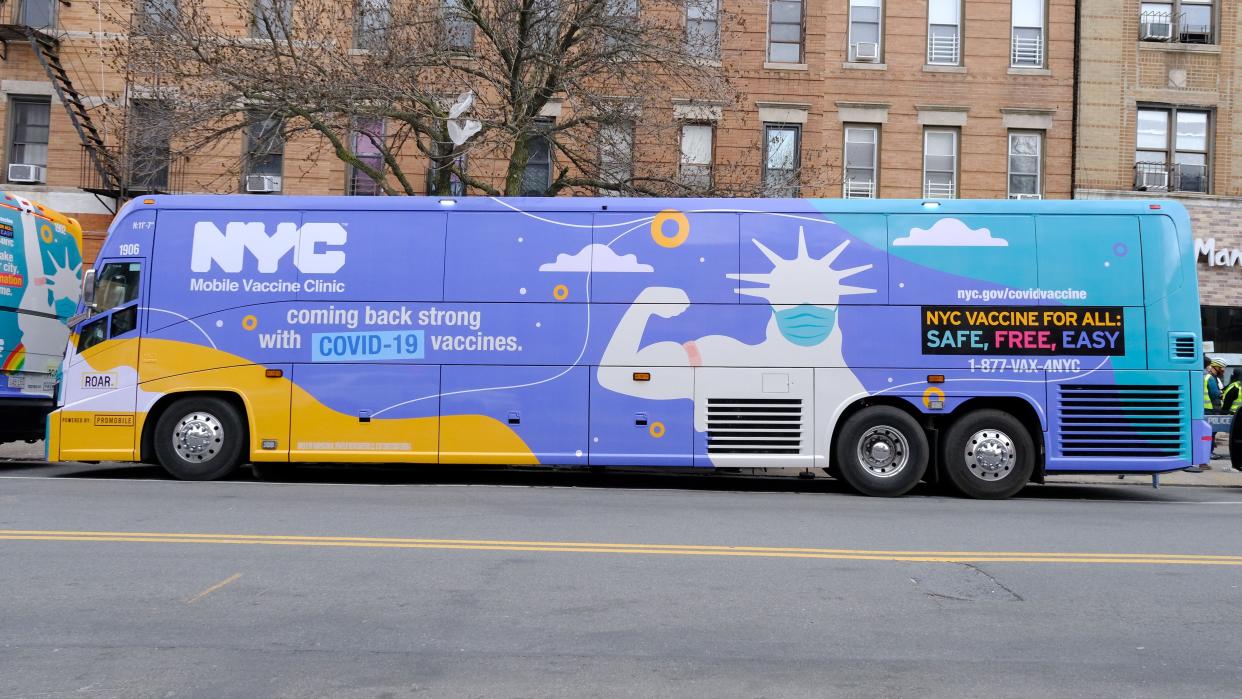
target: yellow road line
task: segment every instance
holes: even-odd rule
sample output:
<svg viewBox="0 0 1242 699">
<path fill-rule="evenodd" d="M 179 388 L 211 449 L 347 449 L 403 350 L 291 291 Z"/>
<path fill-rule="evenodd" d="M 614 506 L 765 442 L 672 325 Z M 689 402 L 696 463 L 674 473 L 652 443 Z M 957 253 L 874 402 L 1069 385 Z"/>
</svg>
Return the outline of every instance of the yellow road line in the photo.
<svg viewBox="0 0 1242 699">
<path fill-rule="evenodd" d="M 186 601 L 186 604 L 192 604 L 200 600 L 210 594 L 234 582 L 242 577 L 242 573 L 237 573 L 209 587 Z"/>
<path fill-rule="evenodd" d="M 487 551 L 592 553 L 855 560 L 954 563 L 981 562 L 1004 563 L 1067 563 L 1242 566 L 1242 556 L 1193 554 L 966 551 L 917 551 L 659 544 L 638 544 L 538 541 L 475 540 L 234 534 L 32 530 L 0 530 L 0 540 L 27 541 L 121 542 L 136 543 L 249 545 L 382 549 L 464 550 Z"/>
</svg>

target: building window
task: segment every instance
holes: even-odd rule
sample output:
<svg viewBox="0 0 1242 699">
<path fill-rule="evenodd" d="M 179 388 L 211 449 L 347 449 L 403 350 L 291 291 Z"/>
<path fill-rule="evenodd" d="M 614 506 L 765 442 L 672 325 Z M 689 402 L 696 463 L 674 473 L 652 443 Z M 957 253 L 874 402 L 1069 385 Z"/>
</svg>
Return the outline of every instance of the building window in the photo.
<svg viewBox="0 0 1242 699">
<path fill-rule="evenodd" d="M 687 123 L 682 125 L 681 134 L 681 152 L 678 177 L 681 184 L 694 191 L 706 191 L 711 189 L 713 182 L 712 177 L 714 126 L 706 123 Z"/>
<path fill-rule="evenodd" d="M 286 38 L 292 26 L 292 18 L 293 0 L 255 0 L 253 7 L 253 15 L 252 34 L 257 37 L 265 37 L 279 39 Z"/>
<path fill-rule="evenodd" d="M 638 0 L 605 0 L 605 15 L 607 19 L 603 29 L 603 35 L 606 46 L 624 57 L 628 57 L 631 40 L 638 28 L 639 5 Z"/>
<path fill-rule="evenodd" d="M 354 46 L 357 48 L 377 51 L 381 49 L 385 42 L 391 21 L 391 9 L 389 0 L 358 0 L 355 6 L 355 23 Z"/>
<path fill-rule="evenodd" d="M 1209 127 L 1209 112 L 1202 110 L 1186 110 L 1175 108 L 1139 108 L 1137 112 L 1137 124 L 1135 170 L 1135 189 L 1142 191 L 1171 191 L 1209 193 L 1209 179 L 1208 170 L 1210 150 Z"/>
<path fill-rule="evenodd" d="M 56 16 L 59 0 L 17 0 L 13 9 L 0 7 L 0 12 L 6 13 L 13 11 L 17 24 L 37 29 L 46 29 L 54 27 L 56 23 Z"/>
<path fill-rule="evenodd" d="M 1214 26 L 1214 9 L 1213 0 L 1174 0 L 1167 2 L 1141 2 L 1140 7 L 1140 39 L 1146 41 L 1178 41 L 1186 43 L 1207 44 L 1215 43 Z"/>
<path fill-rule="evenodd" d="M 764 124 L 764 170 L 763 175 L 764 195 L 770 197 L 797 197 L 799 189 L 800 145 L 801 127 L 795 124 Z"/>
<path fill-rule="evenodd" d="M 1011 27 L 1011 66 L 1016 67 L 1030 67 L 1039 68 L 1044 66 L 1045 44 L 1044 0 L 1012 0 Z"/>
<path fill-rule="evenodd" d="M 719 0 L 693 0 L 687 5 L 686 16 L 686 35 L 688 52 L 693 56 L 708 60 L 719 59 Z"/>
<path fill-rule="evenodd" d="M 8 163 L 34 166 L 28 169 L 22 168 L 22 181 L 45 181 L 46 177 L 45 169 L 47 165 L 50 122 L 50 100 L 40 99 L 14 98 L 11 103 L 12 126 L 8 154 Z M 14 175 L 13 168 L 9 169 L 9 176 Z"/>
<path fill-rule="evenodd" d="M 633 178 L 634 123 L 602 124 L 599 134 L 599 179 L 606 184 L 625 185 Z M 607 188 L 601 187 L 598 192 L 600 196 L 621 196 L 624 192 L 618 188 Z"/>
<path fill-rule="evenodd" d="M 282 191 L 282 181 L 284 140 L 281 132 L 282 122 L 278 117 L 254 117 L 254 121 L 247 126 L 244 161 L 245 173 L 245 191 L 252 193 L 275 193 Z"/>
<path fill-rule="evenodd" d="M 878 189 L 877 185 L 878 141 L 879 129 L 875 126 L 845 126 L 845 132 L 843 197 L 848 198 L 876 198 Z"/>
<path fill-rule="evenodd" d="M 928 46 L 927 63 L 937 65 L 959 65 L 961 60 L 961 0 L 928 0 Z"/>
<path fill-rule="evenodd" d="M 539 120 L 536 126 L 535 132 L 527 136 L 526 142 L 528 157 L 522 176 L 521 191 L 521 196 L 546 196 L 552 181 L 552 144 L 547 134 L 552 125 L 552 120 Z"/>
<path fill-rule="evenodd" d="M 357 118 L 353 120 L 350 137 L 351 152 L 357 159 L 368 167 L 382 172 L 384 166 L 383 149 L 385 130 L 384 120 L 377 118 Z M 365 172 L 351 166 L 350 169 L 347 195 L 369 196 L 380 195 L 384 192 L 378 182 Z"/>
<path fill-rule="evenodd" d="M 446 49 L 453 52 L 462 53 L 469 53 L 474 50 L 475 24 L 466 10 L 463 0 L 442 0 L 442 11 L 443 33 Z"/>
<path fill-rule="evenodd" d="M 788 63 L 797 64 L 802 62 L 803 20 L 803 0 L 770 0 L 769 11 L 769 29 L 767 61 L 777 63 Z"/>
<path fill-rule="evenodd" d="M 850 0 L 849 19 L 848 62 L 879 62 L 881 57 L 882 17 L 882 0 Z"/>
<path fill-rule="evenodd" d="M 149 100 L 135 100 L 130 106 L 128 130 L 127 169 L 130 189 L 136 191 L 159 192 L 167 191 L 169 183 L 170 146 L 172 125 L 169 111 L 158 102 Z"/>
<path fill-rule="evenodd" d="M 1013 199 L 1038 199 L 1042 196 L 1041 182 L 1043 133 L 1035 131 L 1010 131 L 1008 139 L 1008 198 Z"/>
<path fill-rule="evenodd" d="M 929 128 L 924 131 L 924 198 L 956 198 L 958 194 L 957 187 L 958 134 L 955 129 Z"/>
<path fill-rule="evenodd" d="M 141 0 L 132 20 L 134 34 L 148 35 L 165 33 L 179 21 L 180 14 L 177 0 Z"/>
</svg>

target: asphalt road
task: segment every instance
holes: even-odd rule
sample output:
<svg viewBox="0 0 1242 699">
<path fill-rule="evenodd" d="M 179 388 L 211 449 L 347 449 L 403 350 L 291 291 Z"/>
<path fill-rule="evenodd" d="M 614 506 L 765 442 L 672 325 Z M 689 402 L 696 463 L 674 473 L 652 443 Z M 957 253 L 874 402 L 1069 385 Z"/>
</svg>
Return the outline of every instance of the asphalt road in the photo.
<svg viewBox="0 0 1242 699">
<path fill-rule="evenodd" d="M 0 696 L 404 697 L 409 696 L 1082 696 L 1238 696 L 1242 670 L 1242 489 L 1121 485 L 1055 485 L 1029 488 L 1013 501 L 985 502 L 944 497 L 926 488 L 898 501 L 853 497 L 835 482 L 482 471 L 312 471 L 291 483 L 175 483 L 146 467 L 0 463 Z"/>
</svg>

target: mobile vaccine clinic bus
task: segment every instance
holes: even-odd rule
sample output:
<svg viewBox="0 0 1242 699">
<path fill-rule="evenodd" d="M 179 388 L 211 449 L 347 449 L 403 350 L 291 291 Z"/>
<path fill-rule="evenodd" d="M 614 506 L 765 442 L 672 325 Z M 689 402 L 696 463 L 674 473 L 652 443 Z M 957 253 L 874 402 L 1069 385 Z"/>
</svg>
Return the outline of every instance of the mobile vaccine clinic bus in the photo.
<svg viewBox="0 0 1242 699">
<path fill-rule="evenodd" d="M 0 442 L 21 440 L 32 441 L 44 438 L 45 417 L 53 408 L 53 396 L 69 330 L 68 321 L 78 308 L 81 288 L 82 251 L 82 231 L 77 221 L 14 193 L 0 192 Z"/>
<path fill-rule="evenodd" d="M 1182 206 L 1163 202 L 826 200 L 178 196 L 137 200 L 120 212 L 85 287 L 89 317 L 75 327 L 58 408 L 50 418 L 50 460 L 156 461 L 180 479 L 215 479 L 246 462 L 263 465 L 315 462 L 440 463 L 712 469 L 827 469 L 867 495 L 898 495 L 933 477 L 972 497 L 1004 497 L 1051 472 L 1158 473 L 1205 461 L 1209 434 L 1202 411 L 1199 302 L 1188 218 Z"/>
</svg>

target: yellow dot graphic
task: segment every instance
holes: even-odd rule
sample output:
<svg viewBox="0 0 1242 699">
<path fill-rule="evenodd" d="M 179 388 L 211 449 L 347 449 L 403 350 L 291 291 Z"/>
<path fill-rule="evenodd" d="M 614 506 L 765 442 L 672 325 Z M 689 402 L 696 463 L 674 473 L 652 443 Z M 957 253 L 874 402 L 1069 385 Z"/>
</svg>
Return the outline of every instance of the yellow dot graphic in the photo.
<svg viewBox="0 0 1242 699">
<path fill-rule="evenodd" d="M 689 221 L 685 214 L 675 210 L 664 210 L 655 216 L 651 225 L 651 234 L 654 241 L 659 245 L 666 248 L 677 248 L 687 240 L 690 230 Z M 664 224 L 669 221 L 676 222 L 676 231 L 671 237 L 664 232 Z"/>
<path fill-rule="evenodd" d="M 249 331 L 252 331 L 256 329 L 258 325 L 258 320 L 256 316 L 252 315 L 248 315 L 243 318 L 242 323 L 243 328 Z"/>
<path fill-rule="evenodd" d="M 556 299 L 562 301 L 567 299 L 569 295 L 569 290 L 567 286 L 563 284 L 559 284 L 553 288 L 553 294 Z"/>
<path fill-rule="evenodd" d="M 663 437 L 666 431 L 665 426 L 662 422 L 657 421 L 650 423 L 649 430 L 650 435 L 656 439 Z"/>
<path fill-rule="evenodd" d="M 39 232 L 41 240 L 45 243 L 53 243 L 54 235 L 52 228 L 47 225 L 42 225 Z"/>
</svg>

